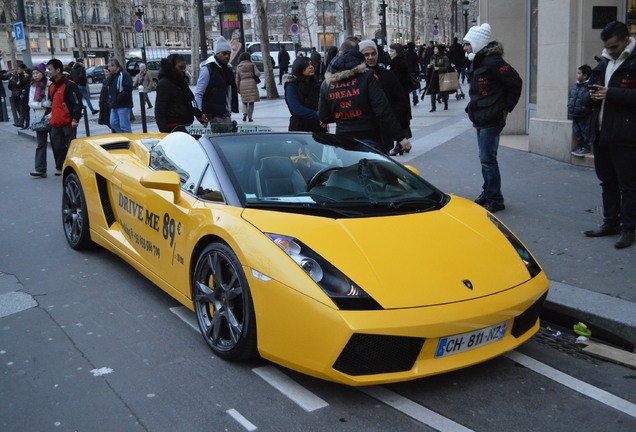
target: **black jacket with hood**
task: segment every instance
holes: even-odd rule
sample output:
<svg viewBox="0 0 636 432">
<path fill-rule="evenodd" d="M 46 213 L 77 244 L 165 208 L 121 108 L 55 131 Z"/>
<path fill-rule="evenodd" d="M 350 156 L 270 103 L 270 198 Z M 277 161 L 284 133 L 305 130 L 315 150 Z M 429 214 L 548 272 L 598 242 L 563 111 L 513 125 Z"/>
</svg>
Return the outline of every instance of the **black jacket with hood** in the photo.
<svg viewBox="0 0 636 432">
<path fill-rule="evenodd" d="M 472 75 L 469 90 L 470 102 L 466 108 L 469 118 L 473 123 L 474 127 L 479 128 L 501 127 L 505 126 L 506 115 L 514 109 L 521 95 L 522 80 L 516 70 L 503 60 L 503 47 L 499 42 L 493 41 L 477 53 L 468 73 Z"/>
<path fill-rule="evenodd" d="M 324 123 L 336 123 L 336 134 L 362 139 L 371 139 L 376 141 L 380 144 L 381 131 L 390 131 L 393 140 L 400 141 L 405 138 L 405 134 L 392 111 L 387 98 L 380 84 L 377 74 L 366 66 L 363 55 L 358 51 L 350 51 L 332 60 L 325 75 L 325 79 L 321 86 L 318 113 L 320 121 Z"/>
<path fill-rule="evenodd" d="M 623 146 L 636 147 L 636 39 L 632 37 L 630 44 L 626 47 L 627 57 L 619 67 L 613 72 L 606 87 L 605 77 L 609 59 L 605 51 L 597 66 L 593 68 L 591 82 L 608 88 L 607 96 L 603 105 L 599 102 L 594 105 L 592 133 L 598 133 L 599 145 L 604 146 Z M 602 107 L 603 111 L 601 128 L 599 133 L 598 128 L 599 115 Z"/>
</svg>

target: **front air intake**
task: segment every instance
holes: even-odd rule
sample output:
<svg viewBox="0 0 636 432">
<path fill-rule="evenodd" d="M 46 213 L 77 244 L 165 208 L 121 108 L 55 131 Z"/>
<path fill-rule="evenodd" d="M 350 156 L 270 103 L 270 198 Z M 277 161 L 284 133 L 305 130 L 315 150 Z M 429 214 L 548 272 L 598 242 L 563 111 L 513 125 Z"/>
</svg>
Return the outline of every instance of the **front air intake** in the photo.
<svg viewBox="0 0 636 432">
<path fill-rule="evenodd" d="M 407 371 L 412 369 L 425 341 L 423 338 L 367 334 L 353 334 L 333 366 L 333 368 L 343 373 L 355 376 L 399 372 Z"/>
<path fill-rule="evenodd" d="M 533 327 L 539 317 L 543 307 L 544 302 L 547 296 L 547 291 L 543 296 L 532 305 L 525 311 L 514 319 L 514 323 L 511 332 L 512 336 L 518 338 L 524 334 Z"/>
</svg>

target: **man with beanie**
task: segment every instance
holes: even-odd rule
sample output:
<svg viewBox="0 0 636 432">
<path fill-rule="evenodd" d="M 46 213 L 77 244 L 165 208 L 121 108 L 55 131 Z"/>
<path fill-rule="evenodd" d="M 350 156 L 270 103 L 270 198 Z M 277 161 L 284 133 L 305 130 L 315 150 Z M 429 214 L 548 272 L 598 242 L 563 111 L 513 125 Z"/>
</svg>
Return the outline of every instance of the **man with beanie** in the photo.
<svg viewBox="0 0 636 432">
<path fill-rule="evenodd" d="M 501 180 L 497 157 L 500 134 L 504 127 L 508 113 L 514 109 L 521 95 L 522 81 L 515 69 L 503 60 L 503 46 L 497 41 L 489 42 L 491 38 L 491 27 L 487 22 L 479 26 L 473 26 L 463 39 L 467 58 L 472 62 L 468 72 L 471 77 L 469 91 L 470 100 L 466 111 L 476 130 L 483 178 L 483 191 L 474 201 L 492 213 L 505 209 L 504 200 L 501 190 Z"/>
<path fill-rule="evenodd" d="M 604 48 L 599 63 L 592 71 L 590 97 L 594 106 L 591 129 L 593 136 L 596 175 L 601 182 L 603 207 L 603 223 L 598 229 L 583 232 L 588 237 L 598 237 L 621 234 L 614 246 L 619 250 L 630 246 L 635 242 L 636 216 L 636 83 L 634 73 L 636 66 L 636 39 L 630 36 L 627 26 L 623 22 L 613 21 L 604 28 L 600 35 Z"/>
<path fill-rule="evenodd" d="M 232 48 L 228 41 L 222 35 L 216 40 L 215 47 L 215 54 L 202 63 L 195 91 L 195 99 L 197 106 L 207 117 L 211 123 L 218 124 L 231 124 L 231 112 L 239 113 L 238 103 L 237 88 L 235 81 L 234 74 L 229 64 Z"/>
<path fill-rule="evenodd" d="M 321 86 L 318 110 L 319 119 L 323 123 L 336 123 L 336 134 L 355 138 L 372 146 L 385 153 L 387 145 L 381 141 L 383 136 L 382 131 L 386 131 L 392 141 L 397 141 L 407 153 L 411 148 L 411 144 L 394 116 L 376 73 L 368 69 L 365 63 L 365 57 L 360 53 L 358 42 L 348 39 L 340 45 L 340 55 L 331 62 L 325 74 L 325 79 Z"/>
</svg>

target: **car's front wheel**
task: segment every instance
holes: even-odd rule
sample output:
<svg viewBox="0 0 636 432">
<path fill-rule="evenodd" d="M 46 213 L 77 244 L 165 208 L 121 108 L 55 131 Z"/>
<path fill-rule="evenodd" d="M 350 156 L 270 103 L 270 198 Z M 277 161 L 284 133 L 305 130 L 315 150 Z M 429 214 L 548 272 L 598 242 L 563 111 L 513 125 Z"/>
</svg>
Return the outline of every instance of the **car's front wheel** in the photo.
<svg viewBox="0 0 636 432">
<path fill-rule="evenodd" d="M 193 298 L 199 327 L 206 342 L 215 353 L 220 357 L 227 360 L 236 360 L 250 358 L 257 355 L 257 344 L 255 315 L 250 290 L 240 262 L 232 250 L 223 243 L 216 242 L 207 246 L 198 257 L 193 277 Z"/>
<path fill-rule="evenodd" d="M 86 201 L 79 178 L 75 173 L 71 173 L 65 179 L 63 185 L 62 211 L 64 232 L 68 243 L 73 249 L 79 250 L 87 248 L 91 243 L 89 229 L 89 225 Z"/>
</svg>

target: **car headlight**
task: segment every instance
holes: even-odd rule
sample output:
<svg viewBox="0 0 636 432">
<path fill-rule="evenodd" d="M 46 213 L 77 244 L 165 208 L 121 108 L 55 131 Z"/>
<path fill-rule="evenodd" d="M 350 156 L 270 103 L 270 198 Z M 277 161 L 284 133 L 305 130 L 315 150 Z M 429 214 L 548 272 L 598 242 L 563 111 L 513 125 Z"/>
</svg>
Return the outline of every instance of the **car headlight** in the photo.
<svg viewBox="0 0 636 432">
<path fill-rule="evenodd" d="M 267 236 L 289 256 L 302 269 L 306 272 L 340 309 L 345 310 L 379 310 L 383 308 L 361 288 L 329 262 L 298 240 L 291 237 L 268 233 Z"/>
<path fill-rule="evenodd" d="M 509 241 L 522 260 L 530 274 L 530 277 L 533 278 L 541 272 L 541 268 L 524 245 L 520 242 L 514 234 L 495 217 L 489 213 L 488 217 Z"/>
</svg>

